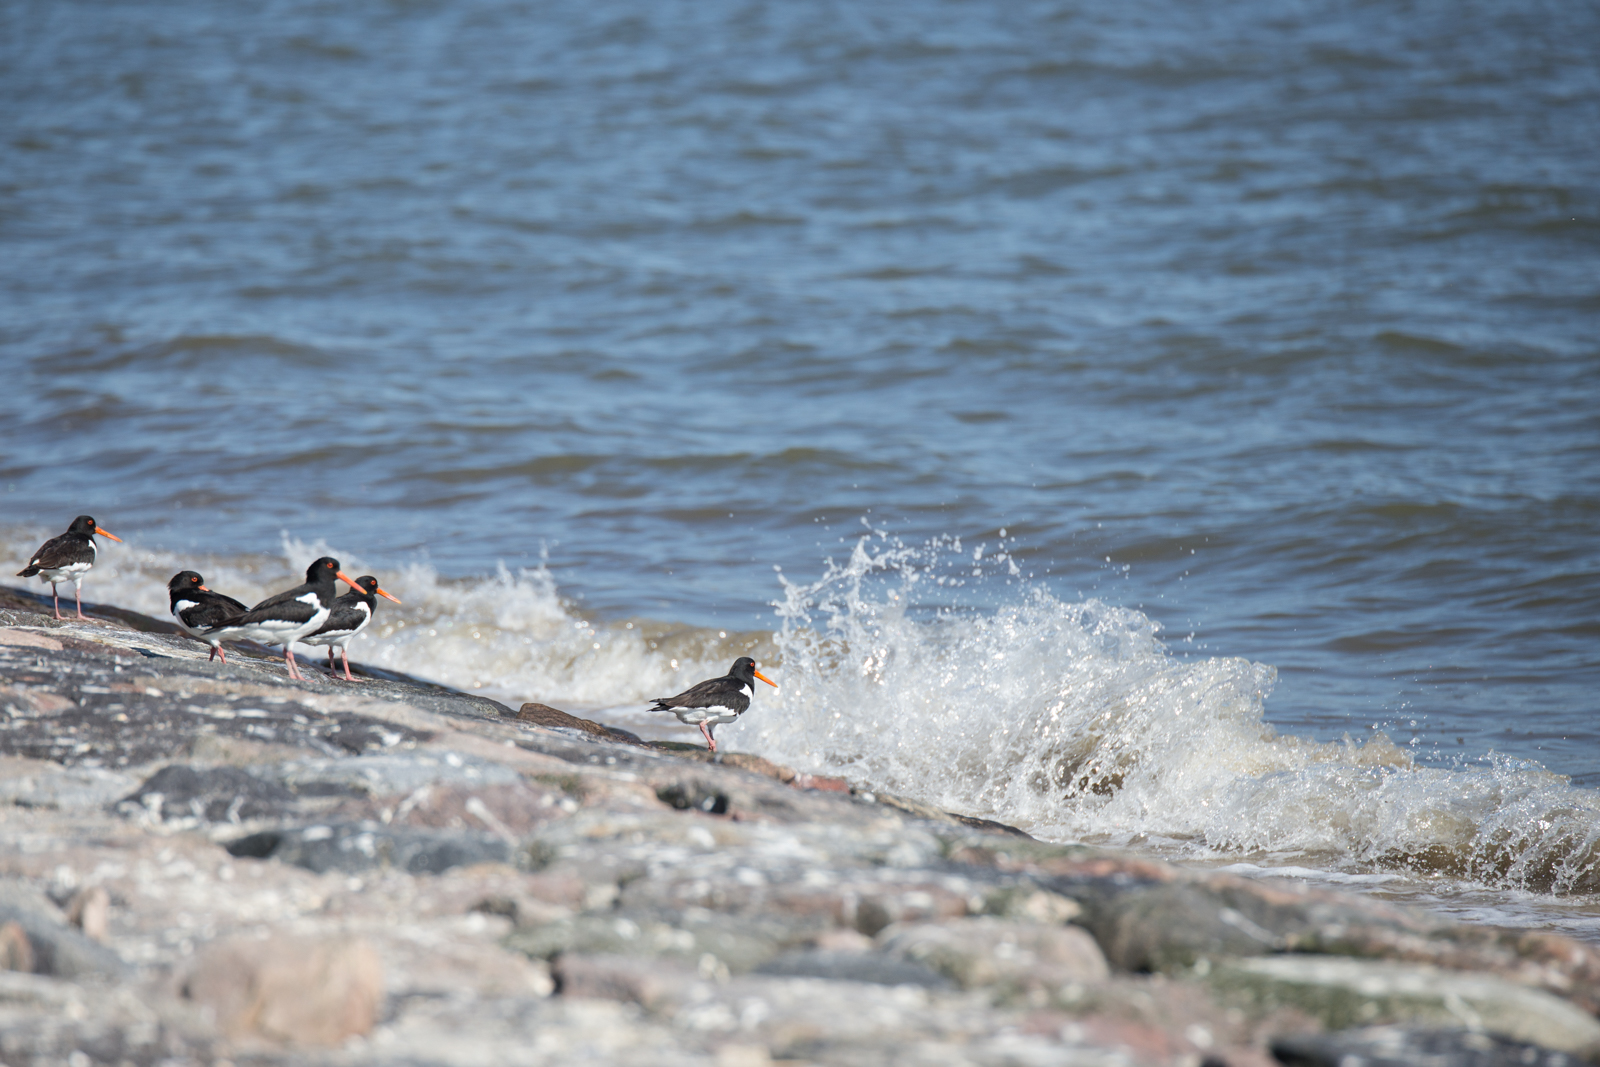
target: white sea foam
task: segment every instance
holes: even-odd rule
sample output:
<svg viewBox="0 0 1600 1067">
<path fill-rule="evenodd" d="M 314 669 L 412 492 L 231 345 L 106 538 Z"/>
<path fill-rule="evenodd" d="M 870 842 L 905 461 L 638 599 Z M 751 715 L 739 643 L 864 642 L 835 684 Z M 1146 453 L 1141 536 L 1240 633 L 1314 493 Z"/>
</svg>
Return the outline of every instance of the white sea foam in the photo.
<svg viewBox="0 0 1600 1067">
<path fill-rule="evenodd" d="M 1216 868 L 1222 872 L 1260 878 L 1275 877 L 1338 885 L 1370 886 L 1388 884 L 1403 880 L 1403 875 L 1392 873 L 1354 874 L 1337 871 L 1330 871 L 1295 865 L 1282 866 L 1278 865 L 1263 866 L 1247 862 L 1239 862 Z"/>
<path fill-rule="evenodd" d="M 909 607 L 951 581 L 954 554 L 949 543 L 909 548 L 879 536 L 861 538 L 850 557 L 809 584 L 786 583 L 778 642 L 782 655 L 782 706 L 722 728 L 728 743 L 808 768 L 834 772 L 956 811 L 1007 821 L 1049 838 L 1166 844 L 1204 856 L 1286 854 L 1314 857 L 1316 866 L 1439 873 L 1476 882 L 1566 894 L 1599 890 L 1600 798 L 1530 764 L 1510 761 L 1451 769 L 1420 766 L 1383 735 L 1326 744 L 1277 733 L 1262 716 L 1275 671 L 1238 658 L 1178 658 L 1157 639 L 1158 625 L 1139 612 L 1091 600 L 1072 604 L 1024 584 L 1012 602 L 992 612 L 941 611 L 922 619 Z"/>
</svg>

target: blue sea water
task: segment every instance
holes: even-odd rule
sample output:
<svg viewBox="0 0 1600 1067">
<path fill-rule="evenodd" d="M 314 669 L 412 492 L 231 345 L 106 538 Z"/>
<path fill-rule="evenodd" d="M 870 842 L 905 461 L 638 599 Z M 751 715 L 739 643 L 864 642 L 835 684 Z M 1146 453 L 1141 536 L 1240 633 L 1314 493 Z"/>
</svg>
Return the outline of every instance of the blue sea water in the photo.
<svg viewBox="0 0 1600 1067">
<path fill-rule="evenodd" d="M 121 536 L 85 592 L 160 612 L 166 575 L 195 563 L 249 600 L 328 545 L 409 601 L 360 654 L 499 695 L 642 717 L 641 702 L 755 647 L 798 680 L 728 735 L 765 751 L 933 797 L 942 771 L 905 753 L 940 752 L 961 784 L 936 799 L 1062 836 L 1143 842 L 1241 861 L 1275 857 L 1585 900 L 1599 887 L 1600 520 L 1600 8 L 1575 4 L 1028 2 L 466 4 L 289 0 L 236 9 L 187 1 L 102 5 L 67 1 L 0 6 L 0 529 L 15 560 L 84 511 Z M 1204 800 L 1231 814 L 1203 824 L 1151 815 Z M 1371 787 L 1375 814 L 1354 831 L 1340 797 Z M 1471 828 L 1431 855 L 1447 809 Z M 1223 777 L 1191 774 L 1202 750 Z"/>
</svg>

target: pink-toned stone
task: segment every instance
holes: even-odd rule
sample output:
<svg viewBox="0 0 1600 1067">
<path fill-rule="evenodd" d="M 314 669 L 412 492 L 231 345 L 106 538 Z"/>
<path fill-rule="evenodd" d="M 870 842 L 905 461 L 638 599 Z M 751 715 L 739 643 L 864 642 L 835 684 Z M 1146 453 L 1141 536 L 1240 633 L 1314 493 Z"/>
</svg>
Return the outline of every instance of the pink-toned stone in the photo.
<svg viewBox="0 0 1600 1067">
<path fill-rule="evenodd" d="M 0 706 L 18 707 L 41 713 L 49 714 L 64 711 L 75 706 L 71 699 L 60 694 L 28 689 L 20 686 L 6 687 L 0 685 Z"/>
<path fill-rule="evenodd" d="M 55 639 L 28 631 L 11 628 L 0 628 L 0 644 L 14 646 L 38 648 L 55 651 L 62 650 L 63 646 L 61 642 Z"/>
<path fill-rule="evenodd" d="M 865 935 L 874 936 L 891 924 L 904 923 L 937 922 L 967 916 L 970 902 L 966 896 L 939 885 L 925 883 L 865 893 L 857 900 L 843 899 L 844 913 L 839 917 Z"/>
<path fill-rule="evenodd" d="M 522 705 L 516 716 L 517 720 L 540 726 L 578 730 L 600 739 L 638 745 L 644 744 L 637 736 L 628 731 L 609 727 L 602 724 L 575 716 L 541 703 L 531 702 Z"/>
<path fill-rule="evenodd" d="M 382 967 L 375 949 L 364 940 L 279 937 L 267 940 L 235 939 L 208 945 L 182 985 L 181 994 L 210 1012 L 218 1029 L 231 1038 L 256 1038 L 287 1045 L 330 1046 L 369 1032 L 378 1018 L 383 994 Z"/>
<path fill-rule="evenodd" d="M 107 939 L 109 932 L 110 896 L 103 886 L 92 886 L 79 889 L 68 902 L 66 912 L 68 920 L 90 938 L 103 944 Z"/>
<path fill-rule="evenodd" d="M 722 764 L 775 779 L 786 784 L 794 781 L 798 775 L 794 769 L 751 754 L 739 753 L 724 753 L 721 760 Z"/>
<path fill-rule="evenodd" d="M 0 926 L 0 970 L 33 973 L 35 966 L 35 957 L 31 942 L 25 930 L 14 920 Z"/>
<path fill-rule="evenodd" d="M 1109 879 L 1115 877 L 1124 877 L 1135 881 L 1170 882 L 1179 876 L 1178 869 L 1161 861 L 1122 857 L 1098 857 L 1082 859 L 1060 857 L 1043 860 L 1035 865 L 1042 873 L 1077 879 Z"/>
<path fill-rule="evenodd" d="M 796 788 L 827 792 L 848 793 L 850 789 L 848 782 L 842 778 L 800 773 L 795 775 L 790 783 Z"/>
<path fill-rule="evenodd" d="M 560 955 L 552 964 L 552 974 L 561 996 L 602 999 L 636 1003 L 648 1010 L 657 1011 L 677 1005 L 685 999 L 697 975 L 687 968 L 661 959 L 602 954 L 568 954 Z"/>
<path fill-rule="evenodd" d="M 1094 939 L 1080 927 L 1001 922 L 990 918 L 973 918 L 944 923 L 890 926 L 877 936 L 878 945 L 883 951 L 928 965 L 968 989 L 1004 984 L 1022 987 L 1036 985 L 1058 987 L 1067 983 L 1099 983 L 1109 978 L 1110 968 Z"/>
</svg>

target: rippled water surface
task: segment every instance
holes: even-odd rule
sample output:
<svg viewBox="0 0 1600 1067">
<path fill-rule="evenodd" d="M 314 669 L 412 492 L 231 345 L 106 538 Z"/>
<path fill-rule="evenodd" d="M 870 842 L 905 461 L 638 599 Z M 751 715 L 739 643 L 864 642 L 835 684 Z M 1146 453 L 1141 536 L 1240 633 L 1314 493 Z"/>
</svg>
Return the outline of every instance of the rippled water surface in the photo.
<svg viewBox="0 0 1600 1067">
<path fill-rule="evenodd" d="M 85 510 L 128 541 L 108 549 L 86 592 L 160 612 L 166 576 L 190 564 L 245 600 L 272 591 L 326 545 L 408 600 L 354 651 L 456 684 L 643 720 L 642 703 L 755 647 L 791 682 L 726 732 L 731 741 L 1068 837 L 1152 843 L 1212 859 L 1449 881 L 1463 902 L 1482 892 L 1558 898 L 1575 918 L 1600 891 L 1600 342 L 1600 9 L 1575 4 L 1075 3 L 329 4 L 289 0 L 261 5 L 25 3 L 0 6 L 0 531 L 13 561 Z"/>
</svg>

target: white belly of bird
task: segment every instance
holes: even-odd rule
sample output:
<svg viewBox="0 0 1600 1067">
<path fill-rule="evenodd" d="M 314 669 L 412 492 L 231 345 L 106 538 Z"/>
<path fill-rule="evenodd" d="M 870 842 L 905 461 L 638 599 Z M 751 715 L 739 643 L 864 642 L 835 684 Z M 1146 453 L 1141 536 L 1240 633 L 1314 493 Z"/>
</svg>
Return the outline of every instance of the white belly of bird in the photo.
<svg viewBox="0 0 1600 1067">
<path fill-rule="evenodd" d="M 281 645 L 296 641 L 320 628 L 331 612 L 331 608 L 323 608 L 305 622 L 271 619 L 231 629 L 225 639 L 250 639 L 269 645 Z"/>
<path fill-rule="evenodd" d="M 672 708 L 673 712 L 681 722 L 691 725 L 709 724 L 713 726 L 735 721 L 741 712 L 729 707 L 713 705 L 699 708 Z"/>
<path fill-rule="evenodd" d="M 184 620 L 182 613 L 193 607 L 197 606 L 197 602 L 181 600 L 172 605 L 171 613 L 179 625 L 192 636 L 198 637 L 207 640 L 211 640 L 202 635 L 199 629 L 192 627 Z"/>
<path fill-rule="evenodd" d="M 58 568 L 42 569 L 38 575 L 41 581 L 51 583 L 61 583 L 69 581 L 77 581 L 94 566 L 92 562 L 76 562 Z"/>
<path fill-rule="evenodd" d="M 357 607 L 364 615 L 362 621 L 352 629 L 326 632 L 322 634 L 314 634 L 301 639 L 304 644 L 315 646 L 328 646 L 336 648 L 344 648 L 352 637 L 359 633 L 371 622 L 372 610 L 366 603 L 358 603 Z"/>
</svg>

